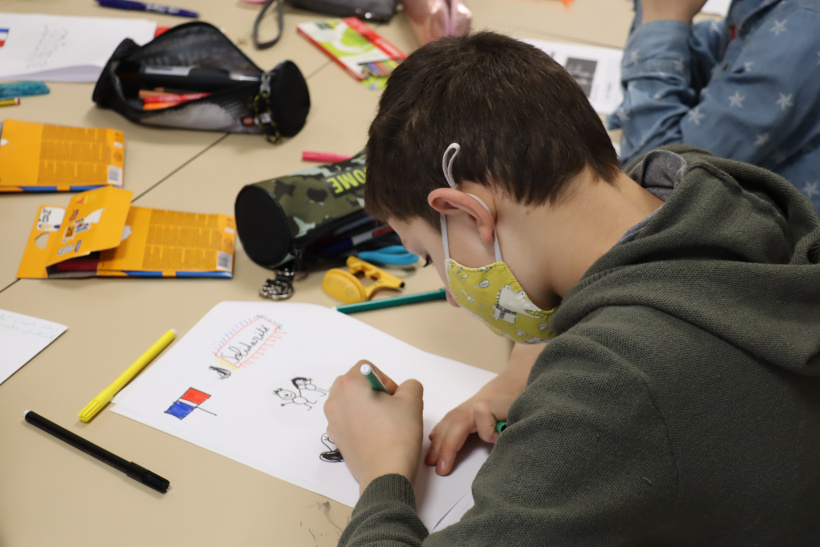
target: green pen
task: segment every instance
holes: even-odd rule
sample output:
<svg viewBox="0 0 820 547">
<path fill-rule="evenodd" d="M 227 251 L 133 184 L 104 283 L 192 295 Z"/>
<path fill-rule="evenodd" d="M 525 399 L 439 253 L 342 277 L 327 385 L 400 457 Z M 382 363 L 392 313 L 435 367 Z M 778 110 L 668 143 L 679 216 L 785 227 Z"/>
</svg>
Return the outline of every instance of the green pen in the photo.
<svg viewBox="0 0 820 547">
<path fill-rule="evenodd" d="M 363 364 L 360 368 L 360 372 L 364 375 L 370 384 L 373 390 L 380 391 L 390 394 L 386 388 L 381 380 L 369 364 Z"/>
<path fill-rule="evenodd" d="M 446 299 L 446 293 L 444 288 L 437 290 L 413 294 L 398 296 L 390 298 L 385 298 L 363 302 L 336 306 L 337 311 L 348 314 L 359 312 L 404 305 L 421 302 Z"/>
<path fill-rule="evenodd" d="M 507 422 L 505 421 L 498 421 L 495 428 L 498 434 L 499 433 L 500 434 L 507 426 Z"/>
</svg>

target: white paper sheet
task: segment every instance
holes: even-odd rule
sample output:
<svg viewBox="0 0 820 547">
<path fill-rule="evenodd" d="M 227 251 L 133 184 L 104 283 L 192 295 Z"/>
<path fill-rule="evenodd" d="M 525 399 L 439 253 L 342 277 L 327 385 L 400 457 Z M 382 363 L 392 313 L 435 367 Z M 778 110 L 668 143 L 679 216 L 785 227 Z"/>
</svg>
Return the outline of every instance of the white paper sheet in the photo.
<svg viewBox="0 0 820 547">
<path fill-rule="evenodd" d="M 116 47 L 126 38 L 130 38 L 139 44 L 144 44 L 153 39 L 157 23 L 145 19 L 85 17 L 27 14 L 0 13 L 0 32 L 5 32 L 5 42 L 0 49 L 0 80 L 34 80 L 80 82 L 95 82 Z"/>
<path fill-rule="evenodd" d="M 585 92 L 596 112 L 608 115 L 615 111 L 623 100 L 623 96 L 620 82 L 623 51 L 618 49 L 578 45 L 576 44 L 527 39 L 520 39 L 547 53 L 573 76 Z"/>
<path fill-rule="evenodd" d="M 371 360 L 398 383 L 413 377 L 424 384 L 425 451 L 430 430 L 447 413 L 494 377 L 493 373 L 424 352 L 346 315 L 321 306 L 294 303 L 224 302 L 213 308 L 180 340 L 114 399 L 114 411 L 352 507 L 358 499 L 358 485 L 345 464 L 323 461 L 319 455 L 334 448 L 324 436 L 327 424 L 322 408 L 333 379 L 349 370 L 359 359 Z M 468 492 L 474 476 L 490 452 L 485 444 L 468 453 L 449 477 L 436 476 L 433 468 L 421 464 L 415 486 L 420 517 L 430 529 Z"/>
<path fill-rule="evenodd" d="M 732 0 L 708 0 L 702 9 L 702 13 L 712 14 L 721 16 L 725 17 L 728 13 L 729 7 Z"/>
<path fill-rule="evenodd" d="M 3 348 L 3 354 L 0 360 L 0 385 L 20 368 L 33 358 L 58 337 L 68 328 L 64 325 L 9 311 L 0 309 L 0 348 Z"/>
</svg>

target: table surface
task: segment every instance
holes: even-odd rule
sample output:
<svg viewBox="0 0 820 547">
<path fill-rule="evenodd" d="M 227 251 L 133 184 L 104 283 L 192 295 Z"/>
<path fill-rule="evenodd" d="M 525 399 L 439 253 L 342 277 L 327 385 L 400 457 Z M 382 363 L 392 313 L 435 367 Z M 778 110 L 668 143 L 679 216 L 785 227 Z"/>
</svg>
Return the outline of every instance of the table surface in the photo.
<svg viewBox="0 0 820 547">
<path fill-rule="evenodd" d="M 0 308 L 66 324 L 69 330 L 0 386 L 0 545 L 7 547 L 51 545 L 80 546 L 105 538 L 117 545 L 335 545 L 350 516 L 351 508 L 104 409 L 89 425 L 80 422 L 76 413 L 168 328 L 175 328 L 181 337 L 212 307 L 223 300 L 258 301 L 257 289 L 272 274 L 251 261 L 238 246 L 233 279 L 147 279 L 15 280 L 15 275 L 36 211 L 40 204 L 66 205 L 73 193 L 0 195 L 0 227 L 4 234 L 0 248 Z M 353 153 L 361 149 L 380 94 L 359 84 L 295 32 L 296 24 L 328 17 L 287 7 L 282 41 L 270 50 L 259 52 L 251 46 L 250 29 L 260 5 L 233 0 L 175 0 L 173 6 L 200 11 L 200 19 L 218 25 L 259 67 L 271 67 L 285 58 L 294 61 L 306 75 L 313 105 L 306 126 L 298 135 L 274 146 L 257 136 L 151 128 L 134 124 L 112 111 L 96 107 L 90 99 L 94 83 L 49 83 L 50 95 L 26 98 L 21 106 L 2 109 L 1 114 L 16 119 L 78 126 L 111 127 L 126 133 L 125 187 L 133 191 L 135 205 L 232 215 L 235 196 L 243 185 L 309 167 L 299 158 L 303 149 Z M 522 37 L 615 47 L 623 46 L 631 18 L 631 0 L 577 0 L 568 6 L 557 0 L 469 0 L 474 29 L 490 29 Z M 423 350 L 496 372 L 504 368 L 510 345 L 458 310 L 441 301 L 359 314 L 355 317 Z M 119 472 L 24 423 L 23 411 L 32 409 L 72 431 L 171 480 L 172 488 L 165 496 L 144 487 Z M 182 22 L 176 17 L 102 9 L 89 0 L 0 0 L 0 12 L 30 12 L 33 6 L 43 14 L 151 18 L 164 27 Z M 338 303 L 320 289 L 321 270 L 297 283 L 293 301 L 332 306 Z M 388 24 L 377 27 L 379 33 L 407 53 L 418 47 L 402 12 Z M 398 272 L 405 278 L 408 294 L 441 287 L 432 268 Z"/>
</svg>

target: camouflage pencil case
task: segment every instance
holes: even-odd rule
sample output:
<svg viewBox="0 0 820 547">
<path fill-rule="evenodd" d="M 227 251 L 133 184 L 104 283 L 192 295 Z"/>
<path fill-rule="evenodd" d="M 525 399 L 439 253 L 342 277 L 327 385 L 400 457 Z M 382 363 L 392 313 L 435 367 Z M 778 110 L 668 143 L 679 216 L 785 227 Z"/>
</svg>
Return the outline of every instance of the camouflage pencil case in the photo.
<svg viewBox="0 0 820 547">
<path fill-rule="evenodd" d="M 235 215 L 238 235 L 245 251 L 254 262 L 264 267 L 273 269 L 293 260 L 309 259 L 316 256 L 313 251 L 333 241 L 336 236 L 373 222 L 364 210 L 365 156 L 363 152 L 348 160 L 314 167 L 288 175 L 247 185 L 240 190 L 235 201 Z"/>
<path fill-rule="evenodd" d="M 92 99 L 100 107 L 113 109 L 133 122 L 156 126 L 238 133 L 264 134 L 271 141 L 297 134 L 304 126 L 310 107 L 310 98 L 306 82 L 298 67 L 290 61 L 283 61 L 267 73 L 258 67 L 217 28 L 205 22 L 190 22 L 173 27 L 141 47 L 128 38 L 120 44 L 106 64 L 96 84 Z"/>
</svg>

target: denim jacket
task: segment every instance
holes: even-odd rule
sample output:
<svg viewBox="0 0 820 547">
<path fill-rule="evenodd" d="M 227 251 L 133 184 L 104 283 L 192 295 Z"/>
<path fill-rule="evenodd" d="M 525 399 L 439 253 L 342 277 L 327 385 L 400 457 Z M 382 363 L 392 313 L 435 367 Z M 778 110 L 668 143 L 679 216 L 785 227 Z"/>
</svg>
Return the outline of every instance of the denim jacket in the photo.
<svg viewBox="0 0 820 547">
<path fill-rule="evenodd" d="M 810 198 L 820 212 L 820 0 L 734 0 L 725 20 L 706 21 L 688 25 L 679 21 L 665 20 L 641 24 L 641 5 L 636 0 L 636 16 L 625 49 L 622 66 L 623 103 L 608 120 L 609 129 L 622 129 L 621 158 L 624 165 L 641 155 L 663 144 L 682 143 L 704 148 L 716 155 L 762 166 L 785 177 Z"/>
</svg>

